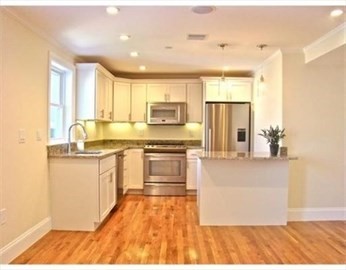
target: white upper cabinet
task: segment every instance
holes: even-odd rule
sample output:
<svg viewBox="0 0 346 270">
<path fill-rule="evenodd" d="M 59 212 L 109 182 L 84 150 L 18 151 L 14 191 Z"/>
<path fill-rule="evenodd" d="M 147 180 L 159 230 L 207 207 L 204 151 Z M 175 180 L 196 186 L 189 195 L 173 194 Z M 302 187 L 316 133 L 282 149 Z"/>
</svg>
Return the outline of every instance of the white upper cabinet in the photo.
<svg viewBox="0 0 346 270">
<path fill-rule="evenodd" d="M 146 120 L 146 98 L 147 94 L 146 89 L 147 85 L 145 84 L 137 84 L 135 83 L 131 85 L 131 121 L 134 122 L 145 122 Z"/>
<path fill-rule="evenodd" d="M 129 83 L 123 82 L 119 82 L 115 81 L 114 83 L 113 92 L 113 121 L 118 122 L 126 122 L 131 121 L 131 84 Z"/>
<path fill-rule="evenodd" d="M 147 87 L 147 101 L 150 102 L 186 102 L 186 84 L 182 83 L 175 84 L 171 83 L 173 84 L 148 84 Z"/>
<path fill-rule="evenodd" d="M 233 78 L 231 79 L 226 79 L 225 81 L 215 80 L 206 80 L 204 86 L 205 84 L 205 101 L 217 101 L 221 102 L 225 101 L 228 102 L 252 102 L 252 78 Z"/>
<path fill-rule="evenodd" d="M 112 84 L 113 78 L 111 74 L 99 64 L 76 64 L 77 68 L 77 113 L 76 118 L 79 120 L 89 120 L 112 121 L 112 98 L 113 86 Z"/>
<path fill-rule="evenodd" d="M 202 84 L 200 83 L 188 83 L 187 86 L 187 122 L 202 122 Z"/>
</svg>

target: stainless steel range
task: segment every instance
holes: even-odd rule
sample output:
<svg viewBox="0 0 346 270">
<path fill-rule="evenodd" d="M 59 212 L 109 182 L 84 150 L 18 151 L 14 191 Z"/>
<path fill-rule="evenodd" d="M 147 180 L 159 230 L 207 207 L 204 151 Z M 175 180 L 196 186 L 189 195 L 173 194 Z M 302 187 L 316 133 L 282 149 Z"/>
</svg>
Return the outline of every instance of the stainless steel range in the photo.
<svg viewBox="0 0 346 270">
<path fill-rule="evenodd" d="M 186 146 L 182 145 L 146 145 L 144 148 L 144 195 L 186 195 Z"/>
</svg>

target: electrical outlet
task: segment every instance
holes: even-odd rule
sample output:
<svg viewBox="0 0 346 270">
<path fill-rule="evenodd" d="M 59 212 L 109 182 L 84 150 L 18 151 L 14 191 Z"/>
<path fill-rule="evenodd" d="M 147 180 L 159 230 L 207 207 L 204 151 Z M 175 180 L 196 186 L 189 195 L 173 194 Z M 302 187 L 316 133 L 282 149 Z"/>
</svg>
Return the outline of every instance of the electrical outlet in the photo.
<svg viewBox="0 0 346 270">
<path fill-rule="evenodd" d="M 6 211 L 8 211 L 4 208 L 0 210 L 0 225 L 2 225 L 6 223 L 7 221 L 7 216 Z"/>
</svg>

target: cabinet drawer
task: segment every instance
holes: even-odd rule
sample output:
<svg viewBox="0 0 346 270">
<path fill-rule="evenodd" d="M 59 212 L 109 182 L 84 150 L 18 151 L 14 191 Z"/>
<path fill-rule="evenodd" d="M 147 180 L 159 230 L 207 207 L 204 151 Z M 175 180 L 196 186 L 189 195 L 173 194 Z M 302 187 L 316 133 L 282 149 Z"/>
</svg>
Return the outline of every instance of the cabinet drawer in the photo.
<svg viewBox="0 0 346 270">
<path fill-rule="evenodd" d="M 112 155 L 112 156 L 105 158 L 101 160 L 100 161 L 100 169 L 99 173 L 101 174 L 106 171 L 114 167 L 115 167 L 116 163 L 115 155 Z"/>
</svg>

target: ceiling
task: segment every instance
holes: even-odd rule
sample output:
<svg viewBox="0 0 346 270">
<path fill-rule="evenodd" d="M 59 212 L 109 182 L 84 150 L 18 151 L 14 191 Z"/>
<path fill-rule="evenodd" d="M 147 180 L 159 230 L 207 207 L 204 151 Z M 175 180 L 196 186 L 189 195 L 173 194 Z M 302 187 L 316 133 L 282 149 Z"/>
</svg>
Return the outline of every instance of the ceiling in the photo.
<svg viewBox="0 0 346 270">
<path fill-rule="evenodd" d="M 254 70 L 267 58 L 279 49 L 286 51 L 294 51 L 302 49 L 341 24 L 345 21 L 345 16 L 334 18 L 330 17 L 329 12 L 335 8 L 326 6 L 256 6 L 216 6 L 214 12 L 202 15 L 193 13 L 190 6 L 119 6 L 120 11 L 117 15 L 111 16 L 106 13 L 105 7 L 69 7 L 17 6 L 7 8 L 35 28 L 54 39 L 64 47 L 84 60 L 90 62 L 99 62 L 116 75 L 120 74 L 126 77 L 144 77 L 150 74 L 211 75 L 220 74 L 223 65 L 230 67 L 225 76 L 248 74 Z M 187 40 L 187 34 L 207 34 L 206 40 Z M 124 42 L 119 39 L 119 34 L 130 34 L 131 38 Z M 128 53 L 132 51 L 138 51 L 140 55 L 136 58 L 131 58 Z M 262 51 L 255 46 L 261 43 L 269 44 Z M 229 43 L 224 51 L 217 45 L 221 43 Z M 144 72 L 139 71 L 139 65 L 145 65 L 148 69 Z M 164 48 L 171 45 L 171 49 Z"/>
</svg>

